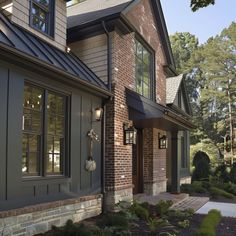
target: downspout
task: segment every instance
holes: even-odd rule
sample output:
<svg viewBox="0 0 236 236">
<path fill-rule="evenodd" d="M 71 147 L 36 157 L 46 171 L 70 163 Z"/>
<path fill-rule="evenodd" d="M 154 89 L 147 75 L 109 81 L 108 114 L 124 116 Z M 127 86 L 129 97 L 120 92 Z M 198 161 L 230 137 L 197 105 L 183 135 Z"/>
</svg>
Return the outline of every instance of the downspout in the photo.
<svg viewBox="0 0 236 236">
<path fill-rule="evenodd" d="M 106 105 L 103 105 L 104 112 L 103 115 L 102 132 L 103 137 L 102 138 L 102 143 L 103 141 L 102 146 L 102 179 L 101 177 L 102 183 L 102 196 L 103 194 L 102 203 L 102 212 L 104 213 L 106 211 L 105 206 L 105 197 L 106 193 L 105 182 L 105 152 L 106 144 L 105 146 L 106 140 Z"/>
<path fill-rule="evenodd" d="M 106 204 L 105 197 L 106 193 L 105 182 L 105 174 L 106 176 L 105 167 L 105 157 L 106 139 L 106 105 L 111 99 L 111 98 L 107 100 L 106 100 L 103 105 L 104 112 L 103 117 L 102 132 L 103 136 L 103 140 L 102 151 L 103 149 L 102 156 L 102 192 L 103 196 L 102 207 L 102 212 L 105 212 L 106 210 L 105 208 Z M 107 84 L 109 91 L 111 91 L 112 71 L 112 39 L 107 29 L 104 21 L 102 21 L 102 26 L 107 37 Z"/>
<path fill-rule="evenodd" d="M 106 25 L 104 21 L 102 21 L 102 25 L 104 30 L 107 37 L 107 71 L 108 79 L 107 83 L 109 91 L 111 91 L 111 87 L 112 73 L 112 39 L 106 27 Z"/>
</svg>

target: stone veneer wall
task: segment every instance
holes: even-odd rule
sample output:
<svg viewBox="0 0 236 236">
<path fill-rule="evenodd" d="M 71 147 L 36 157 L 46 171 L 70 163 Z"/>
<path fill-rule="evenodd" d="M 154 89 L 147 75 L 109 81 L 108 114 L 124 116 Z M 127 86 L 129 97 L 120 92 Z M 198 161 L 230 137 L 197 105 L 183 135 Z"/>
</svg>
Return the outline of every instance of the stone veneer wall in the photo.
<svg viewBox="0 0 236 236">
<path fill-rule="evenodd" d="M 185 184 L 191 184 L 191 176 L 187 176 L 180 179 L 180 185 Z"/>
<path fill-rule="evenodd" d="M 70 199 L 35 205 L 22 208 L 14 210 L 4 211 L 0 212 L 0 236 L 20 236 L 27 235 L 29 236 L 45 232 L 51 229 L 51 225 L 59 226 L 63 226 L 67 220 L 71 219 L 75 222 L 101 214 L 102 204 L 102 195 L 97 195 L 91 196 L 76 198 L 78 199 Z"/>
</svg>

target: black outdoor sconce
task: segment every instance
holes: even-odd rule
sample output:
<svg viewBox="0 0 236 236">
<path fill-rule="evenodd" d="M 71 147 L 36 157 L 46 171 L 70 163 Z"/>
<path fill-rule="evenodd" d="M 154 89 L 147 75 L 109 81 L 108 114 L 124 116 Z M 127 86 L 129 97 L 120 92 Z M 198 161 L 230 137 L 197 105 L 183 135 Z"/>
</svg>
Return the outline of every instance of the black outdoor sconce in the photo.
<svg viewBox="0 0 236 236">
<path fill-rule="evenodd" d="M 123 125 L 124 133 L 124 144 L 127 145 L 132 144 L 136 144 L 137 135 L 137 131 L 133 126 L 129 127 L 128 124 L 124 123 Z"/>
<path fill-rule="evenodd" d="M 158 136 L 159 140 L 159 149 L 167 149 L 167 136 L 165 135 L 161 135 L 160 132 Z"/>
<path fill-rule="evenodd" d="M 103 109 L 101 108 L 96 108 L 95 111 L 95 115 L 94 113 L 95 117 L 96 122 L 97 121 L 101 121 L 103 113 Z"/>
</svg>

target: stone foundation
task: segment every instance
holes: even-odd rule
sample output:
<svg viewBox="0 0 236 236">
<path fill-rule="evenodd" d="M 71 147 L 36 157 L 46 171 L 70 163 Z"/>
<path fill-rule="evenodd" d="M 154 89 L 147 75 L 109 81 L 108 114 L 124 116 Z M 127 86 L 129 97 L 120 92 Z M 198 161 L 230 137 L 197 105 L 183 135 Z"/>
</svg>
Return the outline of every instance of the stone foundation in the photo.
<svg viewBox="0 0 236 236">
<path fill-rule="evenodd" d="M 132 203 L 133 201 L 133 189 L 131 188 L 127 188 L 125 189 L 121 189 L 113 191 L 107 191 L 105 195 L 105 209 L 108 211 L 114 211 L 116 210 L 115 205 L 116 204 L 120 202 L 120 201 L 124 201 Z"/>
<path fill-rule="evenodd" d="M 185 184 L 191 184 L 191 176 L 187 176 L 180 179 L 180 185 Z"/>
<path fill-rule="evenodd" d="M 144 193 L 146 193 L 148 195 L 153 195 L 153 196 L 167 191 L 167 180 L 163 180 L 165 181 L 160 181 L 149 183 L 144 183 Z"/>
<path fill-rule="evenodd" d="M 74 199 L 70 199 L 48 203 L 25 207 L 20 209 L 13 210 L 0 212 L 0 236 L 21 236 L 25 235 L 29 236 L 45 232 L 51 229 L 51 225 L 59 226 L 63 226 L 67 220 L 71 219 L 75 222 L 101 214 L 102 204 L 102 195 L 98 195 L 94 196 L 91 196 Z"/>
</svg>

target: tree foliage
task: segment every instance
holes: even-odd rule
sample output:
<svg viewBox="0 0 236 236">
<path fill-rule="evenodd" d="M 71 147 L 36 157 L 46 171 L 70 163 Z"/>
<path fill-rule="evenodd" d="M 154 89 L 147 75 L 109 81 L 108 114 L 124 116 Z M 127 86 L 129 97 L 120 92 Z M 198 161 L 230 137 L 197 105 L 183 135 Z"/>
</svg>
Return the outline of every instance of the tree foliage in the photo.
<svg viewBox="0 0 236 236">
<path fill-rule="evenodd" d="M 177 33 L 171 37 L 171 41 L 173 49 L 173 53 L 176 61 L 177 69 L 179 73 L 187 73 L 187 86 L 190 96 L 194 114 L 193 121 L 198 127 L 192 134 L 191 139 L 193 144 L 201 143 L 204 140 L 209 139 L 216 147 L 220 149 L 227 144 L 227 148 L 230 153 L 231 158 L 236 154 L 234 150 L 234 133 L 236 129 L 235 120 L 236 122 L 236 23 L 233 22 L 229 27 L 225 29 L 218 35 L 209 39 L 205 44 L 199 45 L 196 38 L 188 33 Z M 227 136 L 229 140 L 225 138 Z"/>
<path fill-rule="evenodd" d="M 191 4 L 190 5 L 193 12 L 194 10 L 194 12 L 200 9 L 201 8 L 209 6 L 211 4 L 215 4 L 215 0 L 191 0 Z"/>
</svg>

